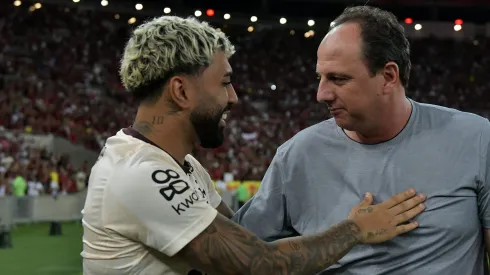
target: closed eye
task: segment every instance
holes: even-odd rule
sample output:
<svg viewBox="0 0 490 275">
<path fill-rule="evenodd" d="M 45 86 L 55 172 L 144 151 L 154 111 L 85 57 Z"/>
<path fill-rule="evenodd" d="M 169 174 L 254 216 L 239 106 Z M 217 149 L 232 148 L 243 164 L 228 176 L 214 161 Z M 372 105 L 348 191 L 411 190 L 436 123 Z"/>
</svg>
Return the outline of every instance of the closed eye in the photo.
<svg viewBox="0 0 490 275">
<path fill-rule="evenodd" d="M 342 75 L 337 74 L 329 73 L 326 76 L 327 80 L 333 82 L 337 84 L 343 84 L 349 80 L 353 79 L 352 78 L 352 77 L 346 75 L 340 74 Z M 322 76 L 320 73 L 316 73 L 318 81 L 319 80 L 321 80 Z"/>
<path fill-rule="evenodd" d="M 351 78 L 343 77 L 333 76 L 329 76 L 327 79 L 334 82 L 342 81 L 346 81 L 350 79 Z"/>
<path fill-rule="evenodd" d="M 331 74 L 327 74 L 327 78 L 329 82 L 330 81 L 338 85 L 342 85 L 346 83 L 347 82 L 352 79 L 352 77 L 344 75 Z"/>
</svg>

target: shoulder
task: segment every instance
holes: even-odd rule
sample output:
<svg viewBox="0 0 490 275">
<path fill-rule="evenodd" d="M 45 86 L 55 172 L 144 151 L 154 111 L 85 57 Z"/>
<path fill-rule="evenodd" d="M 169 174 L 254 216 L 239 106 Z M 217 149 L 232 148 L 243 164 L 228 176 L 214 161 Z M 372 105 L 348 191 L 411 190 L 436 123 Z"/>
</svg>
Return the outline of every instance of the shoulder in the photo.
<svg viewBox="0 0 490 275">
<path fill-rule="evenodd" d="M 191 172 L 192 172 L 195 177 L 196 175 L 199 182 L 211 184 L 209 182 L 212 182 L 211 178 L 206 168 L 193 156 L 189 154 L 184 159 L 190 164 L 191 168 Z M 213 187 L 215 183 L 212 183 Z"/>
<path fill-rule="evenodd" d="M 207 173 L 206 169 L 202 166 L 202 164 L 193 156 L 189 154 L 187 155 L 186 155 L 185 159 L 191 166 L 193 170 L 199 173 Z"/>
<path fill-rule="evenodd" d="M 488 119 L 470 112 L 461 111 L 456 109 L 435 105 L 415 102 L 416 105 L 420 112 L 420 122 L 426 126 L 437 129 L 437 128 L 451 131 L 456 131 L 462 134 L 474 135 L 477 134 L 490 131 L 490 123 Z"/>
<path fill-rule="evenodd" d="M 281 145 L 277 150 L 277 155 L 281 157 L 296 157 L 305 153 L 305 152 L 309 152 L 320 144 L 326 141 L 336 137 L 337 133 L 337 126 L 334 119 L 329 119 L 313 125 L 302 130 L 290 139 Z"/>
<path fill-rule="evenodd" d="M 178 163 L 168 154 L 160 149 L 152 145 L 131 137 L 119 137 L 116 135 L 112 140 L 108 139 L 105 150 L 102 151 L 103 157 L 95 166 L 93 170 L 97 170 L 100 179 L 100 173 L 105 174 L 110 174 L 110 180 L 107 181 L 112 190 L 117 189 L 126 195 L 131 196 L 131 192 L 144 192 L 145 188 L 154 189 L 156 184 L 160 186 L 165 185 L 174 185 L 178 182 L 188 182 L 188 176 Z"/>
<path fill-rule="evenodd" d="M 123 174 L 128 173 L 135 173 L 135 171 L 140 171 L 146 169 L 151 169 L 155 167 L 167 167 L 176 169 L 180 168 L 178 164 L 168 153 L 146 142 L 125 134 L 121 130 L 117 134 L 109 138 L 101 152 L 101 155 L 106 156 L 111 160 L 111 163 L 114 167 L 120 169 L 116 172 Z"/>
</svg>

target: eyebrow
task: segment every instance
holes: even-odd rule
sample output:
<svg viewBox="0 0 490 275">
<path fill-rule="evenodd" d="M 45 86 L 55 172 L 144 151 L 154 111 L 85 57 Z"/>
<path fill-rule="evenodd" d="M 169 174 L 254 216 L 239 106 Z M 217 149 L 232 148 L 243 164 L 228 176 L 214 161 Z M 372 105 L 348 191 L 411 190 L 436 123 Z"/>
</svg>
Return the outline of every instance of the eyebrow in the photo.
<svg viewBox="0 0 490 275">
<path fill-rule="evenodd" d="M 344 73 L 328 72 L 330 73 L 323 74 L 328 78 L 337 77 L 347 78 L 351 78 L 353 77 L 349 75 Z M 316 73 L 317 75 L 321 75 L 323 73 L 319 73 L 317 70 Z"/>
<path fill-rule="evenodd" d="M 343 73 L 338 73 L 332 72 L 334 73 L 327 73 L 326 76 L 330 78 L 331 77 L 336 77 L 351 78 L 351 76 L 347 74 Z"/>
<path fill-rule="evenodd" d="M 223 77 L 231 77 L 233 73 L 232 71 L 229 71 L 225 73 Z"/>
</svg>

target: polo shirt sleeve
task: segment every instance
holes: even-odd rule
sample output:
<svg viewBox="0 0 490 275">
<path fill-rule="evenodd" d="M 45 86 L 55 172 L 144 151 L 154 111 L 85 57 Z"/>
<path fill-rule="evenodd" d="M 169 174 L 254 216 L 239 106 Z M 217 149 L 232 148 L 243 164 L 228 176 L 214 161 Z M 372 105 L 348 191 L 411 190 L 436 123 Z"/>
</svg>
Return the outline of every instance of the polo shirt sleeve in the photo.
<svg viewBox="0 0 490 275">
<path fill-rule="evenodd" d="M 485 125 L 480 138 L 480 173 L 477 194 L 477 198 L 480 219 L 484 228 L 490 229 L 490 122 Z"/>
<path fill-rule="evenodd" d="M 120 172 L 114 174 L 111 180 L 115 184 L 111 184 L 109 192 L 118 202 L 122 207 L 121 211 L 125 211 L 140 222 L 145 231 L 141 233 L 129 232 L 117 232 L 125 236 L 137 236 L 137 241 L 157 250 L 170 257 L 177 253 L 210 225 L 217 215 L 217 211 L 200 196 L 191 181 L 190 177 L 175 163 L 168 161 L 145 160 L 144 162 L 133 164 L 127 164 L 127 162 L 116 170 Z M 118 227 L 130 230 L 135 227 L 122 227 Z"/>
<path fill-rule="evenodd" d="M 266 173 L 256 194 L 242 207 L 238 210 L 232 218 L 232 220 L 254 233 L 260 238 L 265 241 L 272 241 L 291 236 L 296 234 L 291 225 L 286 202 L 286 197 L 283 191 L 283 176 L 281 163 L 282 161 L 282 155 L 277 153 L 274 157 Z"/>
</svg>

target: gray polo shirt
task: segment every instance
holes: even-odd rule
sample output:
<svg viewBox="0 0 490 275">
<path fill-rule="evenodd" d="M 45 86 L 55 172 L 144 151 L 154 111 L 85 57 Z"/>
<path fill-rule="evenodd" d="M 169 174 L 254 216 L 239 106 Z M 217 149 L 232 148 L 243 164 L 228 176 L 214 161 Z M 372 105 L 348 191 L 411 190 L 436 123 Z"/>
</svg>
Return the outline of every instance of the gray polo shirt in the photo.
<svg viewBox="0 0 490 275">
<path fill-rule="evenodd" d="M 409 122 L 399 135 L 389 141 L 374 145 L 363 145 L 352 140 L 330 119 L 303 130 L 279 148 L 264 178 L 258 193 L 237 212 L 233 219 L 265 240 L 270 241 L 289 236 L 309 234 L 323 231 L 347 217 L 350 210 L 361 201 L 365 192 L 373 192 L 377 203 L 409 188 L 413 188 L 427 195 L 426 210 L 416 218 L 420 224 L 418 229 L 382 244 L 357 246 L 336 264 L 320 274 L 407 275 L 483 275 L 485 255 L 482 228 L 490 228 L 490 122 L 486 119 L 472 114 L 438 106 L 412 102 L 413 109 Z"/>
</svg>

